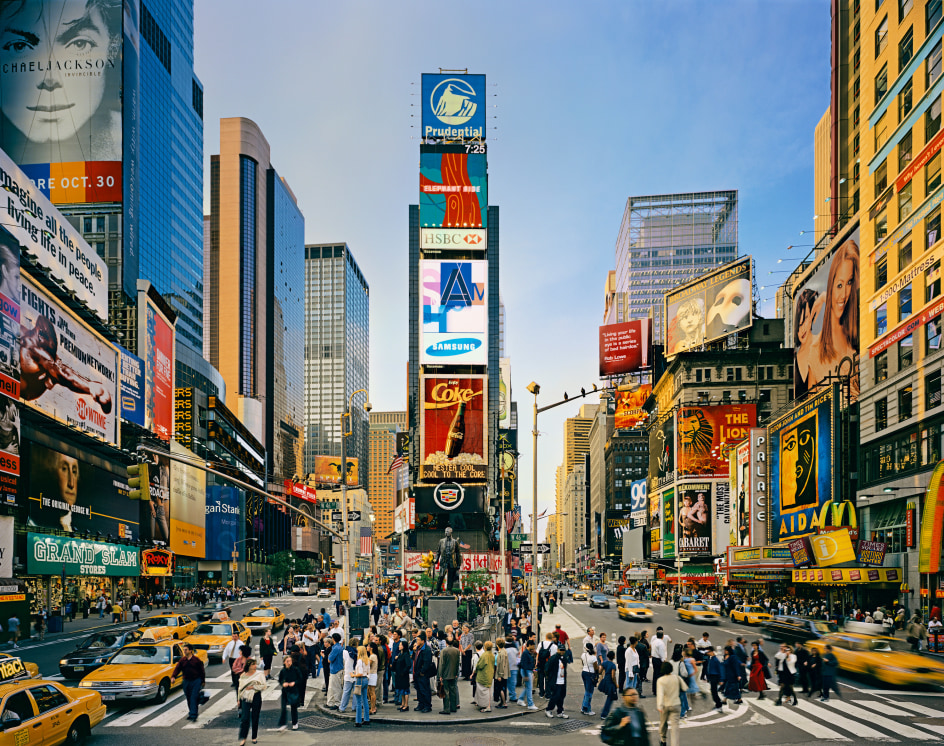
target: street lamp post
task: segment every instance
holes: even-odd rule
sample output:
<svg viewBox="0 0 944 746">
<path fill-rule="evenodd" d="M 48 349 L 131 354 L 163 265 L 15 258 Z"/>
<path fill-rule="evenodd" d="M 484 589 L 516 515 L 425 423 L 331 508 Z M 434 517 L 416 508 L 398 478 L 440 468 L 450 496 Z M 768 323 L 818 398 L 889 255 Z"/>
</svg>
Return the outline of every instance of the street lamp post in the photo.
<svg viewBox="0 0 944 746">
<path fill-rule="evenodd" d="M 345 417 L 350 424 L 350 412 L 354 395 L 362 392 L 367 398 L 368 394 L 367 389 L 359 389 L 351 393 L 346 410 L 340 415 L 341 435 L 341 487 L 342 521 L 344 538 L 342 542 L 342 586 L 339 590 L 339 600 L 350 602 L 351 571 L 350 533 L 348 515 L 348 507 L 346 497 L 346 476 L 347 472 L 346 455 L 346 438 L 354 431 L 345 428 Z M 364 409 L 369 413 L 372 407 L 369 401 L 365 401 Z"/>
</svg>

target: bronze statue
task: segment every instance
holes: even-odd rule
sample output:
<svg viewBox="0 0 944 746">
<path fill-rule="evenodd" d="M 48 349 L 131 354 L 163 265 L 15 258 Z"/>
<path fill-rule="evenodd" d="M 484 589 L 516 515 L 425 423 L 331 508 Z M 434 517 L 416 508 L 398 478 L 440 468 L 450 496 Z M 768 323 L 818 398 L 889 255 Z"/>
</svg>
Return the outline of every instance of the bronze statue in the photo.
<svg viewBox="0 0 944 746">
<path fill-rule="evenodd" d="M 436 554 L 436 562 L 440 565 L 436 583 L 436 591 L 441 592 L 443 588 L 443 580 L 446 579 L 446 591 L 451 594 L 458 577 L 458 572 L 461 565 L 461 556 L 459 543 L 457 539 L 452 538 L 452 529 L 448 527 L 445 530 L 445 536 L 440 540 Z"/>
</svg>

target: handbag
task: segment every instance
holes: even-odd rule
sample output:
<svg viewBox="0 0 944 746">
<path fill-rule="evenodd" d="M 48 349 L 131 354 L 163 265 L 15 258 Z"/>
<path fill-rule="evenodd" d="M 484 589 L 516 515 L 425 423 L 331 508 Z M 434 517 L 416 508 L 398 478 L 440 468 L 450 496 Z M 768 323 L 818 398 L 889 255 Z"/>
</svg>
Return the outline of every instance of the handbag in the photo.
<svg viewBox="0 0 944 746">
<path fill-rule="evenodd" d="M 358 684 L 356 684 L 353 688 L 353 693 L 355 697 L 357 697 L 361 696 L 362 692 L 362 685 Z"/>
<path fill-rule="evenodd" d="M 293 691 L 289 691 L 286 695 L 286 699 L 287 703 L 291 706 L 295 706 L 299 703 L 300 699 L 300 693 Z"/>
<path fill-rule="evenodd" d="M 208 703 L 210 699 L 210 695 L 205 692 L 207 691 L 201 690 L 198 699 L 198 705 L 204 705 Z"/>
<path fill-rule="evenodd" d="M 446 693 L 443 681 L 440 678 L 438 681 L 436 693 L 440 699 L 445 699 Z"/>
</svg>

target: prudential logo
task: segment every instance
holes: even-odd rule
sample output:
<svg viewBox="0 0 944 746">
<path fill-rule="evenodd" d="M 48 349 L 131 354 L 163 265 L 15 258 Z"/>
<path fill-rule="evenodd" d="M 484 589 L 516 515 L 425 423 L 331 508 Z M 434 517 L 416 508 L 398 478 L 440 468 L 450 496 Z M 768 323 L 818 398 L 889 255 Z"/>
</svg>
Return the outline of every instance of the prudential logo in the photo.
<svg viewBox="0 0 944 746">
<path fill-rule="evenodd" d="M 430 98 L 430 107 L 435 116 L 445 124 L 454 125 L 463 125 L 472 119 L 479 105 L 477 100 L 478 96 L 475 90 L 467 81 L 457 78 L 450 78 L 442 81 L 433 89 Z"/>
</svg>

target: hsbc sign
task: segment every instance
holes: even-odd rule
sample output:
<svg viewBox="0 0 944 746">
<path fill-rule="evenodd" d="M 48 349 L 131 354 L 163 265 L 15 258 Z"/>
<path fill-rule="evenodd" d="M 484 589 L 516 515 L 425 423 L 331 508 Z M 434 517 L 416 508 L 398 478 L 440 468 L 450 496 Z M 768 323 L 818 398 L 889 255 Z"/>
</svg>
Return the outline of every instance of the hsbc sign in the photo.
<svg viewBox="0 0 944 746">
<path fill-rule="evenodd" d="M 486 229 L 449 228 L 422 228 L 420 238 L 420 250 L 486 250 Z"/>
</svg>

